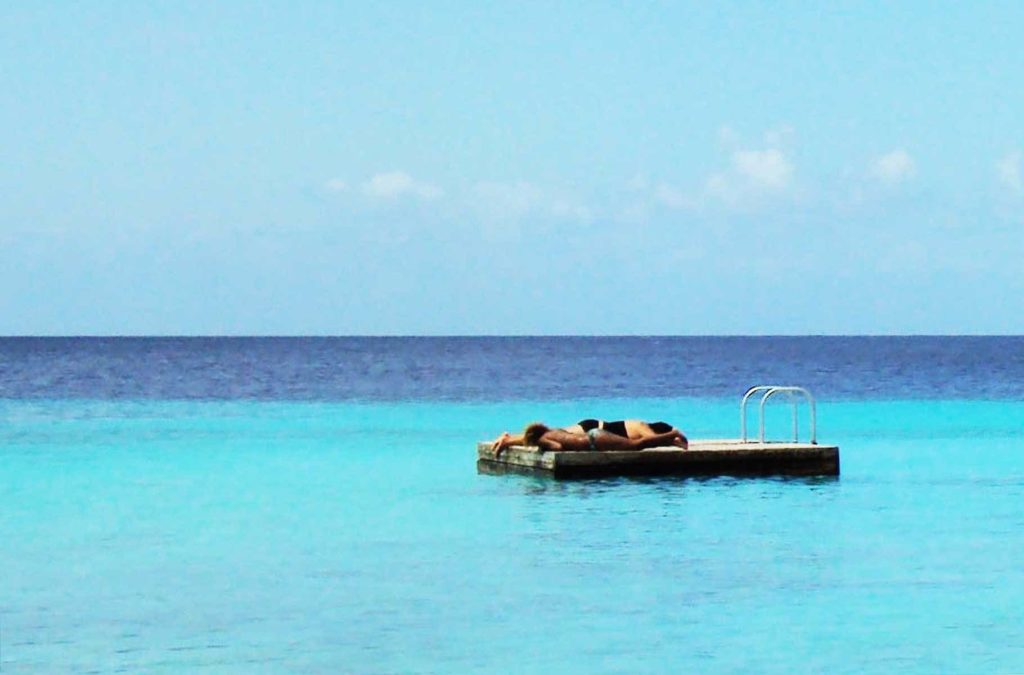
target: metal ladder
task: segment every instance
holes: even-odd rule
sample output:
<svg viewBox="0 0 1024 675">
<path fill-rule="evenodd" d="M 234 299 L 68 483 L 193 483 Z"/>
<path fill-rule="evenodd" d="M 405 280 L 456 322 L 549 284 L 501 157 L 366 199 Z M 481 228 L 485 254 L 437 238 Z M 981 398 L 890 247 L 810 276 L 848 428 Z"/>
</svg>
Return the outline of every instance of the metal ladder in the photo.
<svg viewBox="0 0 1024 675">
<path fill-rule="evenodd" d="M 765 424 L 764 409 L 768 400 L 777 394 L 786 394 L 792 405 L 793 435 L 793 441 L 797 443 L 799 434 L 798 415 L 798 396 L 802 396 L 808 403 L 810 414 L 810 444 L 816 444 L 816 412 L 815 399 L 808 389 L 796 386 L 768 385 L 758 385 L 747 390 L 741 400 L 740 406 L 741 428 L 741 442 L 749 442 L 747 436 L 747 424 L 746 407 L 749 399 L 757 392 L 764 392 L 761 398 L 759 406 L 759 443 L 765 443 Z"/>
</svg>

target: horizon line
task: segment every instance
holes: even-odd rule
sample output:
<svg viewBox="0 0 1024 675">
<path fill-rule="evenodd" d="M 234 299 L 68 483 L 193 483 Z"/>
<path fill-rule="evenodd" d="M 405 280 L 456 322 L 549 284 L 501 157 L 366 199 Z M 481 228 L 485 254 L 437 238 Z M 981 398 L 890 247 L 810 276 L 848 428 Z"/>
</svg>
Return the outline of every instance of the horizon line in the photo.
<svg viewBox="0 0 1024 675">
<path fill-rule="evenodd" d="M 343 334 L 312 333 L 308 334 L 220 334 L 182 333 L 152 334 L 144 333 L 114 334 L 88 333 L 84 334 L 1 334 L 0 340 L 5 339 L 304 339 L 308 338 L 331 339 L 363 338 L 370 339 L 412 338 L 435 339 L 525 338 L 598 338 L 602 339 L 643 338 L 862 338 L 955 338 L 962 337 L 1021 338 L 1024 334 L 1004 333 L 720 333 L 698 334 L 630 334 L 514 333 L 502 334 L 494 333 L 472 334 L 467 333 L 437 334 L 365 333 Z"/>
</svg>

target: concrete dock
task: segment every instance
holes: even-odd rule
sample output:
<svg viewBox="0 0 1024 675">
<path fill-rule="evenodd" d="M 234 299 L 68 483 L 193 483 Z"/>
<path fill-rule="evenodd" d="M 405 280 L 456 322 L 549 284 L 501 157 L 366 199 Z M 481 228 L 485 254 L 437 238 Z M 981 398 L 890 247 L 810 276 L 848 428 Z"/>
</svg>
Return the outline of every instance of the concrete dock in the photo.
<svg viewBox="0 0 1024 675">
<path fill-rule="evenodd" d="M 505 448 L 497 458 L 488 443 L 478 443 L 478 470 L 485 473 L 515 472 L 541 474 L 560 479 L 617 476 L 647 476 L 664 475 L 685 476 L 748 475 L 834 476 L 839 474 L 839 447 L 807 443 L 743 441 L 739 439 L 691 440 L 687 450 L 672 446 L 633 451 L 564 452 L 539 452 L 536 447 L 512 446 Z"/>
</svg>

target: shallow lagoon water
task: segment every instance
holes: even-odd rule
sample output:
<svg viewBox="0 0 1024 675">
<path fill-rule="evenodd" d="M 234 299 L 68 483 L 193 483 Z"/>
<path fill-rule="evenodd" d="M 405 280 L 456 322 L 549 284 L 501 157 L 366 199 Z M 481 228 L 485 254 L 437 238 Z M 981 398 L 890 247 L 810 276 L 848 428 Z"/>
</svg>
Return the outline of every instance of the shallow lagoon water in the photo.
<svg viewBox="0 0 1024 675">
<path fill-rule="evenodd" d="M 480 475 L 475 470 L 474 443 L 528 419 L 567 422 L 586 415 L 669 419 L 696 437 L 735 437 L 738 429 L 737 400 L 730 398 L 594 398 L 504 402 L 7 399 L 0 401 L 1 500 L 0 662 L 5 672 L 515 672 L 675 671 L 984 672 L 1024 670 L 1024 402 L 1012 400 L 821 400 L 818 437 L 842 447 L 842 475 L 836 479 L 618 479 L 564 483 L 536 477 Z M 769 433 L 788 434 L 788 410 L 776 406 Z"/>
</svg>

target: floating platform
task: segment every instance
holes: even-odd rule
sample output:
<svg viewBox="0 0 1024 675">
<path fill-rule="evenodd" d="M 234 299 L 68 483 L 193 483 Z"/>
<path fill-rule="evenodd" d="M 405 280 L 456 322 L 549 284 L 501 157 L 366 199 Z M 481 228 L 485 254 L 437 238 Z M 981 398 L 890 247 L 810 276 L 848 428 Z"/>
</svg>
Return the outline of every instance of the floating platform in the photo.
<svg viewBox="0 0 1024 675">
<path fill-rule="evenodd" d="M 744 441 L 740 439 L 720 440 L 690 440 L 687 451 L 675 446 L 651 448 L 639 451 L 541 452 L 536 447 L 512 446 L 506 448 L 496 457 L 489 442 L 478 443 L 478 470 L 483 473 L 500 473 L 509 472 L 539 474 L 561 479 L 619 476 L 712 476 L 723 475 L 744 476 L 759 475 L 816 476 L 839 476 L 839 447 L 809 443 Z"/>
</svg>

